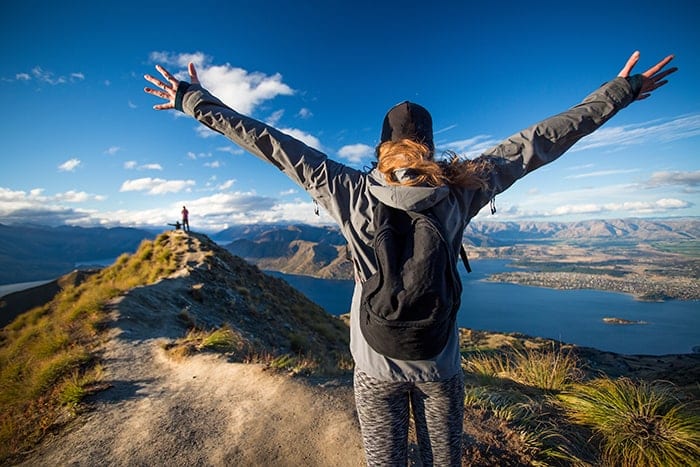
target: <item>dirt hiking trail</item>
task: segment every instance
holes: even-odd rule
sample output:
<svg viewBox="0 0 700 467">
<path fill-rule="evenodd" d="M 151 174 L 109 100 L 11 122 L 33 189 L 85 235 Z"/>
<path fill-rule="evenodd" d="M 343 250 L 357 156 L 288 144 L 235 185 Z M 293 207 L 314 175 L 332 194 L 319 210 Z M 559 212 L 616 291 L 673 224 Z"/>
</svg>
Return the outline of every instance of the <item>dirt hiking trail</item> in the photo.
<svg viewBox="0 0 700 467">
<path fill-rule="evenodd" d="M 98 356 L 104 371 L 103 383 L 106 389 L 88 397 L 83 411 L 65 427 L 50 435 L 18 465 L 29 466 L 234 466 L 357 466 L 365 464 L 350 379 L 319 382 L 277 374 L 258 364 L 233 363 L 221 355 L 202 353 L 175 361 L 165 353 L 164 344 L 183 336 L 183 324 L 175 319 L 192 287 L 192 271 L 205 268 L 207 253 L 201 250 L 200 239 L 177 232 L 170 237 L 178 240 L 176 252 L 183 267 L 166 279 L 145 287 L 137 287 L 110 303 L 108 310 L 111 322 Z M 216 312 L 205 307 L 201 311 L 203 318 Z"/>
<path fill-rule="evenodd" d="M 176 363 L 166 356 L 158 339 L 136 335 L 136 328 L 132 325 L 116 329 L 114 337 L 105 346 L 103 357 L 106 381 L 111 387 L 88 400 L 90 408 L 59 434 L 48 438 L 21 466 L 111 465 L 150 466 L 158 465 L 181 466 L 236 465 L 315 466 L 363 466 L 363 455 L 351 387 L 346 384 L 318 387 L 264 370 L 263 366 L 227 362 L 217 355 L 197 355 Z"/>
</svg>

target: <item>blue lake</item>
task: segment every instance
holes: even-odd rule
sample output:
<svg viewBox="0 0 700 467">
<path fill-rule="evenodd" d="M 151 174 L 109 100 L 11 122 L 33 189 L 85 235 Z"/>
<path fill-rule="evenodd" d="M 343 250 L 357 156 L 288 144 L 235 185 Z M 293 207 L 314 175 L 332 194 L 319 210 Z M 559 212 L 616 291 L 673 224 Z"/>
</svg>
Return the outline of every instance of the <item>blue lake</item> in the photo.
<svg viewBox="0 0 700 467">
<path fill-rule="evenodd" d="M 520 332 L 528 335 L 552 338 L 570 343 L 618 353 L 656 355 L 690 353 L 695 346 L 700 346 L 700 301 L 641 302 L 626 294 L 589 290 L 558 290 L 484 281 L 491 274 L 509 270 L 506 260 L 476 260 L 471 262 L 474 272 L 468 275 L 460 266 L 464 290 L 458 320 L 459 327 L 500 332 Z M 353 281 L 326 280 L 271 272 L 266 272 L 284 279 L 330 313 L 337 315 L 348 312 L 353 288 Z M 601 320 L 605 317 L 614 317 L 644 322 L 649 324 L 622 325 L 606 324 Z"/>
</svg>

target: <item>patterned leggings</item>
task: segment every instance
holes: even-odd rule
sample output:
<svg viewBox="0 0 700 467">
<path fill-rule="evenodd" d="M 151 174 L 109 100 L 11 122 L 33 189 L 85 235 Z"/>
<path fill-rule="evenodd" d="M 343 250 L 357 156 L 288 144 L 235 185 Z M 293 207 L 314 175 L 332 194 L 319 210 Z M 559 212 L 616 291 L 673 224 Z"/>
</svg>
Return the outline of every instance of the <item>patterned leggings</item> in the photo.
<svg viewBox="0 0 700 467">
<path fill-rule="evenodd" d="M 389 382 L 377 380 L 356 369 L 354 377 L 354 391 L 361 429 L 367 464 L 369 466 L 407 466 L 408 447 L 409 406 L 413 415 L 421 458 L 424 466 L 459 466 L 461 462 L 462 425 L 464 406 L 464 384 L 462 372 L 446 381 L 426 382 Z"/>
</svg>

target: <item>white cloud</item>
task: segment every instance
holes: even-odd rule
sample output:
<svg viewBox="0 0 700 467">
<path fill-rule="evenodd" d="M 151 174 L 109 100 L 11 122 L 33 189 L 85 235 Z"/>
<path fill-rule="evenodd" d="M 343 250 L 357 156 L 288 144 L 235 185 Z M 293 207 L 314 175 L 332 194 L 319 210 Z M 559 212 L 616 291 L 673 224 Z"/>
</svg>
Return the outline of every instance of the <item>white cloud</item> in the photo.
<svg viewBox="0 0 700 467">
<path fill-rule="evenodd" d="M 74 171 L 81 163 L 80 159 L 75 158 L 71 158 L 58 166 L 59 171 Z"/>
<path fill-rule="evenodd" d="M 679 116 L 670 121 L 662 122 L 658 120 L 636 124 L 601 128 L 592 134 L 580 140 L 570 151 L 576 151 L 611 146 L 616 147 L 643 144 L 662 141 L 666 142 L 700 135 L 700 114 L 693 114 L 685 116 Z"/>
<path fill-rule="evenodd" d="M 266 122 L 271 126 L 275 127 L 284 114 L 284 110 L 280 109 L 272 113 L 268 118 Z"/>
<path fill-rule="evenodd" d="M 53 72 L 45 70 L 40 66 L 35 66 L 30 73 L 17 73 L 15 76 L 17 80 L 26 81 L 33 79 L 38 82 L 53 85 L 64 84 L 68 82 L 82 81 L 86 78 L 82 72 L 71 72 L 66 79 L 65 75 L 56 76 Z"/>
<path fill-rule="evenodd" d="M 247 115 L 251 115 L 259 105 L 280 95 L 290 95 L 294 92 L 291 87 L 284 83 L 279 73 L 269 75 L 259 72 L 250 72 L 244 69 L 232 66 L 228 63 L 221 65 L 211 65 L 212 58 L 201 52 L 185 53 L 151 52 L 150 57 L 151 61 L 169 66 L 175 66 L 184 69 L 179 71 L 172 70 L 178 79 L 190 80 L 186 70 L 188 62 L 194 63 L 201 83 L 210 91 L 225 103 L 237 111 Z"/>
<path fill-rule="evenodd" d="M 434 131 L 434 135 L 440 134 L 448 131 L 453 129 L 457 127 L 457 126 L 458 125 L 454 124 L 441 129 Z"/>
<path fill-rule="evenodd" d="M 59 225 L 64 224 L 90 226 L 98 225 L 111 226 L 126 226 L 166 228 L 168 224 L 178 219 L 182 205 L 187 205 L 191 215 L 193 228 L 207 230 L 223 229 L 227 225 L 239 223 L 278 222 L 305 222 L 315 224 L 328 224 L 333 222 L 323 211 L 320 217 L 314 214 L 314 205 L 308 200 L 297 200 L 284 204 L 278 204 L 276 199 L 251 192 L 232 192 L 218 193 L 199 198 L 181 199 L 166 205 L 142 210 L 124 210 L 101 211 L 73 208 L 64 206 L 60 203 L 73 203 L 90 200 L 104 200 L 103 196 L 91 195 L 76 191 L 70 191 L 50 196 L 43 195 L 43 189 L 39 188 L 32 189 L 29 193 L 0 187 L 0 217 L 7 223 L 33 222 L 48 225 Z M 143 181 L 132 181 L 127 185 L 127 189 L 149 190 L 155 189 L 166 181 L 143 179 Z M 224 189 L 232 186 L 234 180 L 229 180 L 221 185 Z"/>
<path fill-rule="evenodd" d="M 625 174 L 637 172 L 641 169 L 636 168 L 634 169 L 624 169 L 608 170 L 604 170 L 586 173 L 566 176 L 565 179 L 577 179 L 586 178 L 607 176 Z"/>
<path fill-rule="evenodd" d="M 596 166 L 592 163 L 587 163 L 589 164 L 584 164 L 571 167 L 567 168 L 567 170 L 571 171 L 575 171 L 579 170 L 588 169 Z"/>
<path fill-rule="evenodd" d="M 138 165 L 136 161 L 131 160 L 124 162 L 123 167 L 128 170 L 135 170 L 133 169 L 140 170 L 163 170 L 163 167 L 157 163 L 153 163 Z"/>
<path fill-rule="evenodd" d="M 606 203 L 574 203 L 564 204 L 551 208 L 534 209 L 530 210 L 519 206 L 509 206 L 499 209 L 494 217 L 500 220 L 531 218 L 589 218 L 593 216 L 609 216 L 624 217 L 650 215 L 668 215 L 675 211 L 692 207 L 692 203 L 677 198 L 663 198 L 658 200 L 643 201 L 639 200 L 635 201 L 610 202 Z M 486 208 L 476 217 L 481 220 L 491 217 Z"/>
<path fill-rule="evenodd" d="M 117 152 L 119 152 L 121 148 L 117 146 L 112 146 L 103 152 L 106 154 L 111 156 L 117 154 Z"/>
<path fill-rule="evenodd" d="M 280 129 L 280 131 L 301 141 L 307 145 L 318 150 L 323 151 L 323 147 L 318 139 L 314 136 L 300 130 L 291 128 L 283 128 L 285 129 Z"/>
<path fill-rule="evenodd" d="M 221 166 L 221 162 L 217 160 L 214 161 L 205 163 L 204 165 L 205 167 L 214 168 L 218 168 Z"/>
<path fill-rule="evenodd" d="M 159 164 L 155 163 L 151 163 L 149 164 L 145 164 L 138 167 L 139 170 L 163 170 L 163 167 Z"/>
<path fill-rule="evenodd" d="M 12 190 L 8 188 L 0 187 L 0 202 L 4 203 L 8 203 L 15 202 L 19 200 L 23 200 L 27 198 L 26 192 L 19 190 Z M 44 189 L 37 188 L 30 191 L 30 198 L 34 198 L 40 196 Z"/>
<path fill-rule="evenodd" d="M 275 223 L 279 222 L 300 223 L 315 225 L 324 225 L 335 224 L 335 222 L 322 207 L 318 211 L 318 216 L 316 213 L 316 207 L 312 201 L 303 201 L 298 199 L 291 202 L 277 204 L 271 209 L 263 212 L 255 213 L 256 215 L 251 220 L 254 222 L 244 222 L 247 223 Z"/>
<path fill-rule="evenodd" d="M 669 209 L 680 209 L 685 208 L 690 206 L 690 203 L 682 200 L 671 198 L 666 198 L 658 200 L 655 204 L 660 208 Z"/>
<path fill-rule="evenodd" d="M 87 201 L 92 198 L 89 194 L 83 191 L 79 192 L 72 190 L 66 192 L 57 194 L 54 199 L 59 202 L 61 201 L 73 203 L 79 203 Z"/>
<path fill-rule="evenodd" d="M 223 147 L 220 147 L 216 148 L 217 151 L 231 153 L 229 154 L 235 155 L 239 155 L 244 154 L 244 150 L 238 147 L 234 146 L 227 146 Z"/>
<path fill-rule="evenodd" d="M 299 117 L 303 119 L 307 119 L 313 116 L 313 113 L 307 108 L 301 108 L 297 114 Z"/>
<path fill-rule="evenodd" d="M 599 205 L 591 203 L 586 204 L 568 205 L 563 205 L 556 208 L 550 211 L 545 215 L 549 216 L 560 216 L 574 214 L 585 214 L 600 213 L 603 208 Z"/>
<path fill-rule="evenodd" d="M 54 78 L 54 74 L 51 72 L 43 70 L 41 67 L 37 66 L 31 70 L 31 72 L 34 78 L 39 81 L 54 85 L 55 84 L 63 84 L 67 80 L 63 77 Z"/>
<path fill-rule="evenodd" d="M 572 147 L 569 152 L 573 152 L 596 148 L 610 147 L 618 149 L 624 146 L 672 141 L 685 138 L 700 136 L 700 114 L 691 114 L 676 117 L 667 121 L 657 120 L 636 124 L 617 126 L 606 126 L 583 138 Z M 495 139 L 489 135 L 478 135 L 467 139 L 437 144 L 440 149 L 453 151 L 469 157 L 477 156 L 494 146 L 501 143 L 502 139 Z M 571 171 L 592 166 L 588 164 L 577 168 L 572 167 Z M 434 133 L 436 134 L 454 128 L 454 125 Z"/>
<path fill-rule="evenodd" d="M 227 190 L 232 187 L 235 182 L 235 180 L 234 179 L 230 179 L 217 186 L 217 189 L 223 191 Z"/>
<path fill-rule="evenodd" d="M 374 148 L 368 145 L 364 144 L 355 144 L 351 145 L 347 145 L 342 147 L 338 150 L 338 156 L 349 161 L 353 163 L 360 163 L 362 160 L 373 157 L 374 153 Z"/>
<path fill-rule="evenodd" d="M 685 172 L 677 171 L 672 172 L 666 171 L 652 173 L 654 174 L 643 184 L 647 187 L 654 188 L 664 186 L 679 186 L 684 187 L 689 191 L 694 191 L 700 187 L 700 171 Z"/>
<path fill-rule="evenodd" d="M 186 155 L 188 159 L 195 160 L 204 158 L 208 158 L 212 157 L 212 153 L 202 153 L 204 152 L 197 153 L 190 151 L 188 151 Z"/>
<path fill-rule="evenodd" d="M 279 193 L 281 197 L 282 196 L 287 196 L 292 195 L 298 193 L 298 190 L 294 189 L 289 189 Z"/>
<path fill-rule="evenodd" d="M 472 157 L 477 156 L 489 149 L 495 145 L 500 143 L 501 141 L 493 138 L 489 135 L 479 135 L 466 139 L 449 142 L 442 144 L 438 144 L 439 149 L 452 151 L 467 157 Z"/>
<path fill-rule="evenodd" d="M 34 188 L 27 192 L 0 187 L 0 216 L 4 223 L 37 223 L 47 225 L 59 225 L 72 222 L 85 217 L 87 210 L 64 207 L 61 203 L 82 203 L 90 201 L 102 201 L 106 198 L 101 195 L 95 195 L 80 191 L 70 190 L 66 192 L 52 195 L 44 195 L 44 188 Z"/>
<path fill-rule="evenodd" d="M 195 185 L 194 180 L 167 180 L 147 177 L 133 180 L 127 180 L 123 182 L 119 192 L 138 191 L 144 191 L 148 194 L 155 195 L 170 193 L 176 193 L 189 188 Z"/>
<path fill-rule="evenodd" d="M 209 128 L 201 124 L 195 127 L 194 127 L 196 132 L 199 137 L 204 138 L 208 138 L 213 137 L 219 135 L 219 133 L 210 129 L 211 128 Z"/>
<path fill-rule="evenodd" d="M 275 199 L 259 195 L 254 192 L 228 192 L 214 194 L 200 198 L 185 200 L 172 207 L 186 205 L 190 213 L 191 223 L 195 229 L 200 228 L 212 230 L 221 229 L 224 225 L 239 224 L 248 224 L 260 222 L 265 218 L 267 213 L 275 207 L 276 203 Z"/>
</svg>

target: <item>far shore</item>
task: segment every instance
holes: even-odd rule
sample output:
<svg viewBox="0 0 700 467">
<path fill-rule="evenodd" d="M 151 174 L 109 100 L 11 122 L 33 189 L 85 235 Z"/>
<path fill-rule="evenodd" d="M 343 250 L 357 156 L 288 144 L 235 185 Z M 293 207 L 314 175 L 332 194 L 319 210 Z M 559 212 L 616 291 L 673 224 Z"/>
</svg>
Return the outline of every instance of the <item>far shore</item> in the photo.
<svg viewBox="0 0 700 467">
<path fill-rule="evenodd" d="M 687 301 L 700 300 L 700 282 L 687 277 L 653 277 L 638 275 L 628 275 L 623 278 L 609 276 L 602 274 L 590 274 L 571 272 L 551 272 L 518 271 L 495 274 L 486 279 L 490 281 L 501 282 L 563 290 L 572 290 L 589 289 L 630 294 L 636 299 L 642 301 L 686 300 Z"/>
<path fill-rule="evenodd" d="M 56 279 L 49 279 L 47 280 L 33 281 L 27 282 L 8 284 L 0 285 L 0 298 L 15 292 L 17 292 L 39 286 L 50 282 Z"/>
</svg>

